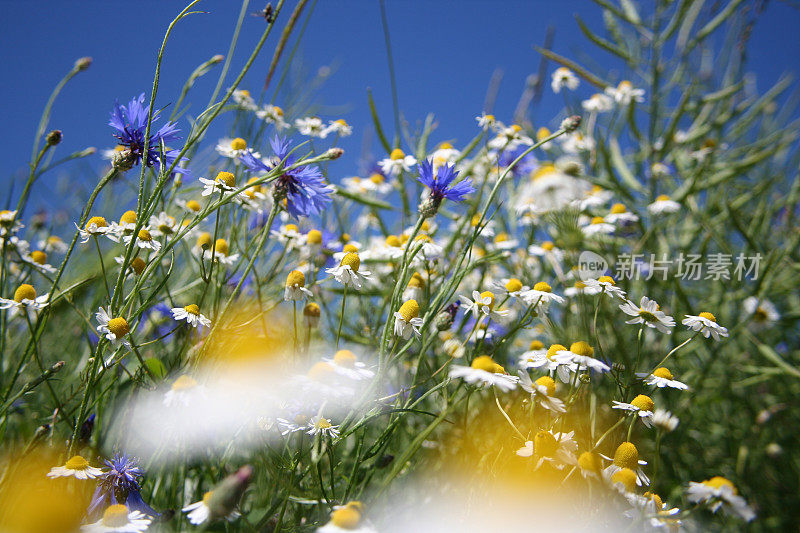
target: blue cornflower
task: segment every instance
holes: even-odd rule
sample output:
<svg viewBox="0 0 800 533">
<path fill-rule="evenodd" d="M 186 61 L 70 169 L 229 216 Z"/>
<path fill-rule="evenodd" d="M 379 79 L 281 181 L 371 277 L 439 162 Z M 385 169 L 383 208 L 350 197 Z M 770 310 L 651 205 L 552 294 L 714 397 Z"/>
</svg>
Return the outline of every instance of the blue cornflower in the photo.
<svg viewBox="0 0 800 533">
<path fill-rule="evenodd" d="M 435 172 L 432 160 L 425 160 L 418 165 L 419 175 L 418 180 L 430 189 L 430 198 L 422 203 L 419 208 L 420 213 L 426 218 L 435 215 L 441 203 L 445 199 L 457 202 L 463 201 L 465 196 L 475 191 L 471 181 L 466 179 L 452 185 L 453 180 L 458 176 L 459 172 L 455 170 L 455 165 L 442 165 Z"/>
<path fill-rule="evenodd" d="M 324 208 L 331 200 L 330 196 L 334 190 L 325 181 L 321 172 L 317 166 L 301 165 L 290 170 L 286 170 L 273 181 L 273 194 L 276 201 L 286 200 L 286 208 L 289 214 L 296 219 L 302 216 L 319 215 Z M 240 157 L 241 161 L 252 171 L 258 171 L 267 172 L 272 170 L 282 162 L 284 169 L 296 164 L 297 158 L 290 154 L 291 141 L 280 138 L 276 135 L 270 142 L 275 156 L 269 164 L 256 157 L 249 151 Z"/>
<path fill-rule="evenodd" d="M 144 104 L 145 96 L 143 92 L 138 98 L 134 98 L 125 106 L 116 101 L 112 110 L 109 125 L 117 131 L 113 135 L 120 144 L 130 151 L 131 165 L 138 165 L 143 158 L 147 167 L 155 166 L 159 169 L 170 167 L 178 156 L 180 150 L 166 150 L 162 155 L 161 146 L 180 139 L 176 123 L 168 122 L 150 135 L 147 154 L 144 155 L 145 135 L 149 110 Z M 187 169 L 176 166 L 173 172 L 190 175 Z M 159 118 L 160 110 L 153 113 L 153 123 Z M 182 158 L 180 163 L 183 164 L 188 159 Z"/>
<path fill-rule="evenodd" d="M 110 469 L 98 478 L 98 484 L 91 501 L 87 515 L 92 516 L 100 513 L 111 504 L 125 504 L 131 511 L 136 510 L 152 517 L 160 516 L 157 512 L 144 502 L 141 496 L 140 480 L 143 475 L 143 471 L 138 465 L 138 459 L 124 454 L 115 454 L 113 458 L 104 462 Z"/>
</svg>

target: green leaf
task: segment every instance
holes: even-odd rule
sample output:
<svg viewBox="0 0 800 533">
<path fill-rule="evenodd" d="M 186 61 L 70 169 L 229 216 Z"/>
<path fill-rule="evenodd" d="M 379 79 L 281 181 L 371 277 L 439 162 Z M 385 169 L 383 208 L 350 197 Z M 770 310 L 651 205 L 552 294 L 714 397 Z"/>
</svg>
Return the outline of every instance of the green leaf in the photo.
<svg viewBox="0 0 800 533">
<path fill-rule="evenodd" d="M 159 379 L 163 379 L 166 375 L 166 369 L 162 362 L 156 358 L 152 357 L 144 360 L 144 364 L 151 375 L 155 378 Z"/>
</svg>

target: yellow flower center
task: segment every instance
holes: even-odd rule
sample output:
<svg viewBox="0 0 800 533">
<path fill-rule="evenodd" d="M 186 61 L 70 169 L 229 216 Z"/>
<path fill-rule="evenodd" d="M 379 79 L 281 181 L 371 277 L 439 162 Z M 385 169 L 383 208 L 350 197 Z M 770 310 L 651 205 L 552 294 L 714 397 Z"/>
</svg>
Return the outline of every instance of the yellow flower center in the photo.
<svg viewBox="0 0 800 533">
<path fill-rule="evenodd" d="M 477 214 L 473 216 L 471 220 L 471 226 L 473 227 L 477 227 L 480 222 L 481 218 L 482 217 L 478 214 Z"/>
<path fill-rule="evenodd" d="M 401 242 L 399 238 L 395 235 L 389 235 L 386 239 L 386 245 L 390 247 L 399 247 L 401 246 Z"/>
<path fill-rule="evenodd" d="M 480 303 L 478 307 L 488 307 L 489 311 L 493 309 L 495 304 L 495 295 L 490 291 L 485 291 L 479 294 L 482 300 L 489 299 L 489 304 Z"/>
<path fill-rule="evenodd" d="M 235 177 L 233 173 L 223 171 L 218 173 L 217 178 L 216 176 L 215 181 L 229 187 L 235 187 Z"/>
<path fill-rule="evenodd" d="M 629 90 L 633 87 L 631 82 L 627 80 L 622 80 L 618 85 L 618 89 L 621 90 Z"/>
<path fill-rule="evenodd" d="M 622 442 L 615 451 L 614 460 L 614 464 L 620 467 L 634 469 L 638 467 L 638 461 L 639 455 L 636 446 L 630 442 Z"/>
<path fill-rule="evenodd" d="M 318 381 L 324 381 L 331 375 L 335 372 L 332 365 L 323 361 L 321 361 L 316 363 L 309 369 L 308 373 L 308 377 L 313 380 Z"/>
<path fill-rule="evenodd" d="M 284 114 L 284 112 L 281 107 L 277 106 L 273 106 L 273 112 L 278 116 L 283 116 Z"/>
<path fill-rule="evenodd" d="M 197 386 L 197 381 L 191 377 L 187 375 L 181 375 L 174 381 L 171 387 L 172 391 L 182 391 L 191 389 Z"/>
<path fill-rule="evenodd" d="M 599 276 L 598 281 L 603 283 L 607 283 L 611 285 L 616 285 L 616 284 L 613 278 L 609 276 Z"/>
<path fill-rule="evenodd" d="M 546 354 L 548 359 L 552 361 L 555 359 L 556 354 L 560 351 L 565 351 L 568 349 L 564 345 L 558 344 L 552 344 L 548 349 Z"/>
<path fill-rule="evenodd" d="M 704 318 L 713 322 L 717 322 L 715 317 L 712 313 L 708 312 L 701 312 L 698 316 L 702 318 Z"/>
<path fill-rule="evenodd" d="M 473 369 L 477 369 L 492 373 L 504 373 L 505 371 L 503 367 L 495 362 L 490 356 L 486 355 L 482 355 L 475 358 L 470 365 Z"/>
<path fill-rule="evenodd" d="M 360 259 L 359 255 L 355 252 L 348 252 L 341 260 L 341 266 L 347 266 L 354 272 L 358 272 L 360 265 Z"/>
<path fill-rule="evenodd" d="M 652 412 L 655 407 L 654 401 L 650 397 L 646 395 L 638 395 L 631 401 L 631 405 L 632 405 L 638 408 L 643 411 L 648 411 Z"/>
<path fill-rule="evenodd" d="M 716 489 L 720 489 L 724 486 L 728 486 L 732 489 L 734 494 L 738 493 L 735 486 L 730 480 L 721 476 L 715 476 L 711 478 L 702 482 L 703 484 Z"/>
<path fill-rule="evenodd" d="M 102 523 L 105 526 L 112 528 L 120 528 L 127 525 L 129 523 L 128 516 L 128 510 L 126 506 L 121 504 L 115 504 L 108 507 L 103 514 Z"/>
<path fill-rule="evenodd" d="M 412 276 L 409 281 L 408 286 L 414 288 L 418 288 L 420 289 L 425 287 L 425 281 L 419 273 L 415 272 Z"/>
<path fill-rule="evenodd" d="M 215 240 L 214 248 L 215 248 L 217 254 L 225 255 L 227 256 L 229 252 L 229 248 L 228 244 L 226 240 L 222 238 Z"/>
<path fill-rule="evenodd" d="M 404 159 L 405 155 L 403 151 L 398 148 L 391 151 L 390 158 L 392 160 L 400 160 Z"/>
<path fill-rule="evenodd" d="M 544 282 L 538 282 L 533 286 L 534 290 L 542 292 L 546 292 L 548 293 L 552 292 L 552 288 L 551 287 L 548 283 Z"/>
<path fill-rule="evenodd" d="M 378 173 L 374 173 L 369 176 L 369 181 L 376 185 L 379 184 L 383 183 L 385 181 L 385 177 L 382 175 Z"/>
<path fill-rule="evenodd" d="M 338 119 L 334 121 L 334 123 L 341 126 L 346 127 L 348 126 L 348 123 L 343 119 Z"/>
<path fill-rule="evenodd" d="M 640 317 L 647 322 L 655 322 L 657 319 L 655 315 L 651 312 L 640 308 L 639 314 L 639 318 Z"/>
<path fill-rule="evenodd" d="M 591 224 L 594 225 L 601 224 L 605 222 L 603 217 L 596 216 L 591 219 Z"/>
<path fill-rule="evenodd" d="M 23 300 L 35 300 L 37 295 L 36 291 L 32 285 L 28 284 L 21 284 L 16 290 L 14 294 L 14 300 L 20 304 Z"/>
<path fill-rule="evenodd" d="M 515 278 L 511 278 L 505 283 L 505 287 L 507 291 L 511 293 L 516 292 L 522 289 L 523 285 L 519 279 Z"/>
<path fill-rule="evenodd" d="M 145 229 L 141 229 L 138 234 L 139 241 L 140 240 L 145 241 L 147 242 L 152 241 L 152 237 L 151 233 L 147 230 Z"/>
<path fill-rule="evenodd" d="M 287 275 L 286 286 L 290 288 L 299 287 L 305 287 L 305 277 L 304 273 L 298 270 L 293 270 Z"/>
<path fill-rule="evenodd" d="M 186 202 L 186 207 L 190 210 L 196 213 L 200 211 L 201 209 L 201 205 L 195 200 L 188 200 L 190 201 Z"/>
<path fill-rule="evenodd" d="M 315 422 L 315 427 L 318 429 L 327 429 L 332 427 L 332 425 L 329 420 L 321 417 Z"/>
<path fill-rule="evenodd" d="M 207 506 L 213 495 L 213 491 L 209 491 L 204 494 L 202 499 L 203 503 Z"/>
<path fill-rule="evenodd" d="M 311 229 L 306 236 L 308 245 L 320 245 L 322 242 L 322 235 L 321 231 L 315 229 Z"/>
<path fill-rule="evenodd" d="M 584 470 L 595 473 L 599 473 L 602 467 L 601 459 L 599 455 L 595 453 L 587 451 L 579 455 L 578 462 L 579 466 Z"/>
<path fill-rule="evenodd" d="M 554 436 L 549 431 L 539 431 L 534 438 L 534 450 L 536 454 L 543 457 L 547 456 L 548 457 L 553 456 L 556 452 L 558 448 L 558 443 Z"/>
<path fill-rule="evenodd" d="M 184 310 L 188 313 L 197 316 L 201 315 L 200 314 L 199 306 L 196 304 L 190 304 L 186 306 L 185 305 Z"/>
<path fill-rule="evenodd" d="M 570 347 L 570 351 L 575 354 L 582 356 L 591 357 L 594 353 L 593 349 L 587 342 L 583 341 L 579 341 L 571 344 Z"/>
<path fill-rule="evenodd" d="M 554 243 L 550 241 L 546 241 L 542 243 L 541 248 L 545 250 L 546 251 L 552 251 L 555 247 Z"/>
<path fill-rule="evenodd" d="M 119 317 L 110 319 L 107 325 L 109 331 L 115 335 L 115 337 L 120 338 L 129 333 L 130 329 L 126 319 Z"/>
<path fill-rule="evenodd" d="M 146 267 L 145 261 L 139 257 L 135 257 L 131 262 L 131 268 L 134 270 L 135 274 L 139 275 L 143 272 Z"/>
<path fill-rule="evenodd" d="M 633 492 L 636 487 L 636 481 L 637 477 L 635 472 L 629 468 L 623 468 L 613 474 L 611 478 L 612 483 L 621 483 L 624 487 L 627 492 Z"/>
<path fill-rule="evenodd" d="M 349 368 L 353 368 L 357 360 L 357 356 L 353 352 L 349 350 L 340 350 L 335 353 L 333 360 L 337 365 Z"/>
<path fill-rule="evenodd" d="M 343 251 L 349 253 L 355 253 L 358 251 L 358 247 L 352 243 L 348 243 L 343 246 Z"/>
<path fill-rule="evenodd" d="M 81 456 L 77 455 L 69 459 L 65 464 L 65 468 L 71 470 L 86 470 L 89 466 L 89 462 Z"/>
<path fill-rule="evenodd" d="M 540 127 L 537 131 L 536 133 L 536 137 L 537 141 L 541 141 L 550 136 L 551 132 L 548 128 L 544 127 Z"/>
<path fill-rule="evenodd" d="M 402 317 L 405 322 L 410 322 L 413 318 L 417 318 L 419 316 L 420 308 L 416 300 L 411 299 L 403 303 L 398 312 Z"/>
<path fill-rule="evenodd" d="M 625 213 L 627 210 L 625 205 L 620 203 L 615 203 L 611 208 L 610 213 L 613 214 L 618 214 Z"/>
<path fill-rule="evenodd" d="M 107 227 L 108 225 L 104 217 L 99 216 L 95 216 L 90 218 L 87 222 L 85 228 L 87 229 L 93 225 L 98 228 Z"/>
<path fill-rule="evenodd" d="M 537 170 L 533 172 L 531 178 L 534 180 L 536 180 L 550 174 L 556 172 L 555 166 L 551 164 L 545 164 L 540 166 Z"/>
<path fill-rule="evenodd" d="M 658 367 L 653 373 L 654 376 L 660 378 L 670 380 L 674 380 L 673 375 L 667 368 L 663 367 Z"/>
<path fill-rule="evenodd" d="M 497 234 L 494 240 L 495 243 L 499 243 L 506 242 L 510 239 L 507 233 L 502 232 Z"/>
<path fill-rule="evenodd" d="M 241 138 L 236 138 L 231 141 L 231 142 L 230 146 L 232 150 L 243 150 L 247 148 L 247 144 L 245 140 Z"/>
<path fill-rule="evenodd" d="M 548 396 L 554 396 L 556 389 L 556 383 L 551 377 L 547 376 L 542 376 L 535 381 L 536 386 L 542 386 L 546 387 Z"/>
<path fill-rule="evenodd" d="M 529 346 L 529 350 L 540 350 L 544 348 L 544 344 L 539 340 L 532 340 Z"/>
<path fill-rule="evenodd" d="M 353 507 L 348 506 L 334 510 L 331 514 L 331 521 L 333 525 L 339 528 L 347 530 L 354 529 L 358 527 L 361 520 L 361 513 Z"/>
<path fill-rule="evenodd" d="M 313 317 L 319 317 L 321 314 L 321 310 L 318 304 L 312 302 L 305 305 L 303 310 L 304 316 Z"/>
<path fill-rule="evenodd" d="M 647 491 L 642 495 L 646 498 L 653 501 L 656 510 L 659 511 L 663 508 L 663 501 L 658 494 Z"/>
<path fill-rule="evenodd" d="M 510 129 L 515 133 L 521 132 L 522 128 L 521 126 L 517 124 L 514 124 L 510 126 Z"/>
<path fill-rule="evenodd" d="M 586 284 L 583 282 L 579 280 L 578 280 L 574 283 L 574 287 L 581 290 L 586 288 Z"/>
<path fill-rule="evenodd" d="M 131 210 L 124 212 L 120 219 L 120 224 L 134 224 L 137 220 L 137 216 L 136 212 Z"/>
<path fill-rule="evenodd" d="M 670 200 L 670 197 L 667 195 L 659 195 L 656 199 L 656 201 L 660 201 L 661 202 Z"/>
<path fill-rule="evenodd" d="M 196 246 L 204 250 L 210 249 L 212 242 L 212 237 L 209 233 L 205 232 L 198 237 L 196 242 Z"/>
</svg>

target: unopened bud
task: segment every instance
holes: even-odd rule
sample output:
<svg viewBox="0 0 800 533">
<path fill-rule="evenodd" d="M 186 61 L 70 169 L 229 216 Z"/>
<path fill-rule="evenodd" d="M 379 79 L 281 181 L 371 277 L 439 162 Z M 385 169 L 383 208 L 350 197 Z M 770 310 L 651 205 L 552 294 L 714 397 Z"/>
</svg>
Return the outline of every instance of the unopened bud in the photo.
<svg viewBox="0 0 800 533">
<path fill-rule="evenodd" d="M 447 310 L 443 310 L 436 316 L 435 321 L 435 326 L 438 331 L 444 331 L 448 329 L 453 326 L 454 318 Z"/>
<path fill-rule="evenodd" d="M 343 155 L 344 151 L 343 149 L 337 147 L 333 147 L 333 148 L 328 149 L 325 154 L 328 159 L 333 160 L 337 159 Z"/>
<path fill-rule="evenodd" d="M 217 54 L 212 57 L 210 61 L 215 64 L 224 61 L 225 56 L 221 55 L 222 54 Z"/>
<path fill-rule="evenodd" d="M 561 128 L 568 133 L 575 131 L 580 125 L 582 118 L 578 115 L 574 115 L 564 119 L 561 124 Z"/>
<path fill-rule="evenodd" d="M 61 142 L 63 137 L 61 130 L 53 130 L 47 134 L 46 139 L 46 143 L 51 146 L 57 145 Z"/>
<path fill-rule="evenodd" d="M 579 378 L 581 383 L 586 384 L 590 383 L 591 379 L 590 375 L 586 373 L 582 373 Z"/>
<path fill-rule="evenodd" d="M 418 211 L 423 218 L 430 218 L 436 215 L 441 204 L 442 199 L 433 195 L 429 195 L 429 197 L 418 206 Z"/>
<path fill-rule="evenodd" d="M 240 499 L 250 482 L 253 472 L 253 468 L 246 464 L 235 473 L 227 477 L 213 489 L 207 505 L 209 509 L 209 517 L 211 520 L 228 516 L 234 511 Z"/>
<path fill-rule="evenodd" d="M 85 71 L 91 66 L 92 62 L 92 58 L 88 56 L 82 57 L 77 60 L 74 65 L 74 68 L 80 71 Z"/>
<path fill-rule="evenodd" d="M 118 152 L 114 155 L 112 162 L 113 167 L 117 170 L 123 172 L 129 170 L 134 166 L 135 162 L 135 154 L 130 150 L 126 149 Z"/>
</svg>

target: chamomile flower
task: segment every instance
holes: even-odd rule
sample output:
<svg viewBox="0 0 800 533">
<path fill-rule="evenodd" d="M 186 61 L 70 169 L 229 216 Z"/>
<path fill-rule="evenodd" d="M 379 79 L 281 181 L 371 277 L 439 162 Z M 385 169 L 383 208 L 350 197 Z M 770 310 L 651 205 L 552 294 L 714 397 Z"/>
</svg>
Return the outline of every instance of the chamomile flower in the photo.
<svg viewBox="0 0 800 533">
<path fill-rule="evenodd" d="M 319 434 L 324 437 L 335 438 L 339 437 L 339 425 L 332 425 L 330 420 L 320 415 L 312 417 L 306 428 L 306 433 L 313 436 Z"/>
<path fill-rule="evenodd" d="M 563 468 L 564 465 L 574 465 L 577 463 L 576 454 L 578 447 L 577 443 L 574 439 L 574 432 L 562 433 L 553 433 L 544 430 L 537 432 L 532 441 L 526 441 L 524 446 L 516 451 L 516 455 L 523 457 L 535 457 L 537 461 L 536 469 L 546 461 L 550 463 L 557 468 Z"/>
<path fill-rule="evenodd" d="M 239 253 L 230 254 L 229 246 L 227 242 L 224 238 L 219 238 L 214 243 L 213 247 L 209 244 L 208 249 L 201 249 L 203 259 L 208 260 L 213 260 L 225 265 L 231 265 L 237 261 L 239 257 Z"/>
<path fill-rule="evenodd" d="M 614 401 L 612 403 L 612 408 L 628 411 L 633 413 L 641 419 L 645 426 L 652 427 L 652 418 L 655 407 L 653 400 L 648 396 L 639 394 L 629 403 Z"/>
<path fill-rule="evenodd" d="M 483 112 L 480 116 L 475 117 L 479 127 L 483 129 L 487 129 L 494 125 L 496 120 L 494 115 Z"/>
<path fill-rule="evenodd" d="M 135 238 L 135 243 L 138 248 L 143 249 L 151 250 L 154 252 L 159 252 L 162 246 L 160 242 L 154 239 L 152 234 L 149 229 L 141 228 Z M 134 239 L 134 235 L 125 235 L 123 238 L 125 244 L 129 244 Z"/>
<path fill-rule="evenodd" d="M 151 216 L 149 221 L 150 233 L 155 237 L 169 236 L 177 232 L 179 228 L 174 217 L 167 214 L 167 213 L 163 211 L 156 215 Z"/>
<path fill-rule="evenodd" d="M 509 391 L 515 389 L 519 380 L 518 377 L 507 374 L 504 368 L 487 355 L 475 357 L 470 366 L 453 365 L 450 369 L 449 374 L 450 378 L 458 378 L 462 379 L 468 383 L 474 384 L 494 386 L 504 391 Z"/>
<path fill-rule="evenodd" d="M 644 373 L 637 373 L 637 376 L 643 379 L 645 384 L 662 388 L 667 387 L 682 390 L 688 390 L 688 385 L 679 381 L 675 380 L 673 374 L 665 367 L 659 367 L 650 374 Z"/>
<path fill-rule="evenodd" d="M 606 190 L 599 186 L 595 185 L 585 193 L 585 196 L 577 202 L 577 205 L 581 211 L 585 211 L 596 208 L 600 208 L 608 203 L 612 197 L 612 193 L 610 191 Z"/>
<path fill-rule="evenodd" d="M 59 237 L 55 235 L 49 235 L 46 239 L 42 239 L 37 242 L 37 247 L 43 251 L 49 253 L 49 252 L 64 253 L 68 250 L 68 245 Z"/>
<path fill-rule="evenodd" d="M 551 286 L 547 283 L 542 281 L 535 284 L 532 289 L 525 291 L 521 296 L 524 302 L 528 305 L 532 305 L 539 307 L 546 308 L 551 302 L 564 303 L 564 298 L 553 293 Z"/>
<path fill-rule="evenodd" d="M 539 257 L 551 258 L 558 261 L 562 259 L 564 254 L 562 250 L 556 247 L 552 241 L 544 241 L 539 245 L 530 245 L 527 250 L 529 254 Z"/>
<path fill-rule="evenodd" d="M 384 175 L 389 176 L 397 176 L 402 172 L 406 172 L 410 171 L 411 167 L 417 164 L 417 160 L 412 155 L 406 155 L 401 149 L 397 148 L 390 153 L 389 157 L 381 160 L 378 163 Z"/>
<path fill-rule="evenodd" d="M 661 195 L 656 198 L 654 202 L 650 203 L 647 207 L 648 212 L 655 215 L 668 214 L 675 213 L 679 211 L 681 207 L 679 203 L 673 200 L 672 201 L 668 195 Z"/>
<path fill-rule="evenodd" d="M 201 195 L 205 197 L 220 192 L 220 193 L 235 191 L 236 189 L 236 182 L 234 174 L 224 171 L 219 172 L 214 180 L 210 180 L 205 178 L 199 178 L 199 180 L 204 186 Z"/>
<path fill-rule="evenodd" d="M 415 258 L 418 261 L 430 261 L 441 257 L 443 249 L 432 240 L 430 236 L 423 234 L 421 234 L 416 236 L 412 243 L 409 244 L 409 248 L 420 249 Z"/>
<path fill-rule="evenodd" d="M 597 294 L 602 291 L 595 287 L 589 287 L 585 282 L 580 280 L 576 280 L 573 286 L 565 289 L 564 292 L 565 296 L 570 297 L 575 297 L 579 295 L 593 295 Z"/>
<path fill-rule="evenodd" d="M 700 332 L 706 339 L 710 336 L 717 340 L 721 337 L 728 337 L 728 329 L 718 324 L 714 315 L 708 312 L 702 312 L 698 315 L 687 315 L 682 324 L 686 326 L 691 330 Z"/>
<path fill-rule="evenodd" d="M 102 334 L 116 347 L 122 345 L 130 347 L 130 343 L 126 338 L 130 331 L 130 327 L 128 321 L 122 317 L 112 317 L 108 311 L 101 306 L 95 316 L 98 323 L 97 331 Z"/>
<path fill-rule="evenodd" d="M 215 148 L 217 152 L 224 157 L 236 160 L 247 151 L 247 142 L 242 138 L 221 138 Z M 253 152 L 254 157 L 260 157 L 260 154 Z"/>
<path fill-rule="evenodd" d="M 519 241 L 511 238 L 507 233 L 501 232 L 495 236 L 491 245 L 492 249 L 501 251 L 510 250 L 516 249 L 519 245 Z"/>
<path fill-rule="evenodd" d="M 611 208 L 608 215 L 605 216 L 604 220 L 610 224 L 626 224 L 635 222 L 639 220 L 638 216 L 629 212 L 624 204 L 616 203 Z"/>
<path fill-rule="evenodd" d="M 171 308 L 171 312 L 174 320 L 179 321 L 184 320 L 193 327 L 197 328 L 201 326 L 207 327 L 211 325 L 211 321 L 205 316 L 200 313 L 199 305 L 194 304 L 190 304 L 184 307 Z"/>
<path fill-rule="evenodd" d="M 209 504 L 214 491 L 209 491 L 204 494 L 202 499 L 187 506 L 182 508 L 182 512 L 187 513 L 187 518 L 191 524 L 198 525 L 208 521 L 212 514 Z M 235 509 L 224 518 L 231 522 L 237 519 L 240 515 Z"/>
<path fill-rule="evenodd" d="M 287 276 L 284 293 L 284 301 L 296 301 L 301 300 L 304 298 L 310 298 L 314 295 L 305 287 L 306 279 L 304 273 L 299 270 L 292 270 Z"/>
<path fill-rule="evenodd" d="M 587 236 L 608 235 L 614 232 L 616 229 L 613 225 L 609 223 L 602 217 L 597 216 L 592 218 L 589 224 L 582 227 L 583 234 Z"/>
<path fill-rule="evenodd" d="M 477 318 L 482 315 L 487 316 L 495 320 L 500 320 L 509 315 L 509 310 L 495 309 L 495 296 L 493 292 L 489 291 L 485 291 L 481 293 L 476 290 L 472 292 L 472 299 L 461 294 L 460 298 L 461 302 L 465 305 L 464 310 L 465 313 L 473 313 Z"/>
<path fill-rule="evenodd" d="M 187 374 L 183 374 L 174 380 L 169 389 L 164 395 L 163 400 L 164 405 L 168 407 L 175 405 L 185 406 L 189 406 L 205 393 L 205 389 L 195 379 Z"/>
<path fill-rule="evenodd" d="M 644 89 L 634 88 L 631 82 L 623 79 L 616 88 L 612 87 L 607 87 L 605 90 L 605 94 L 610 97 L 616 102 L 623 105 L 627 105 L 634 101 L 638 103 L 644 102 Z"/>
<path fill-rule="evenodd" d="M 509 297 L 514 298 L 522 298 L 525 292 L 529 290 L 530 288 L 522 283 L 518 278 L 504 278 L 494 284 L 494 287 L 498 292 L 503 293 Z"/>
<path fill-rule="evenodd" d="M 579 341 L 571 344 L 569 349 L 558 351 L 554 356 L 556 361 L 563 364 L 567 363 L 571 363 L 575 365 L 577 370 L 584 370 L 589 369 L 598 372 L 607 372 L 611 369 L 607 364 L 593 357 L 594 351 L 592 347 L 584 341 Z"/>
<path fill-rule="evenodd" d="M 289 243 L 292 241 L 298 241 L 302 240 L 303 235 L 296 224 L 289 223 L 281 225 L 278 230 L 271 230 L 271 235 L 275 237 L 280 243 L 285 244 Z"/>
<path fill-rule="evenodd" d="M 597 453 L 591 451 L 587 451 L 580 454 L 577 461 L 581 471 L 581 474 L 586 478 L 600 478 L 602 474 L 602 457 Z"/>
<path fill-rule="evenodd" d="M 81 239 L 81 243 L 86 243 L 92 237 L 105 235 L 109 233 L 110 229 L 105 217 L 95 216 L 88 219 L 83 229 L 78 228 Z"/>
<path fill-rule="evenodd" d="M 601 113 L 607 112 L 613 109 L 614 101 L 612 98 L 605 94 L 599 93 L 595 93 L 588 99 L 582 101 L 581 105 L 584 110 L 588 112 Z"/>
<path fill-rule="evenodd" d="M 772 326 L 780 320 L 781 316 L 776 307 L 772 302 L 766 299 L 751 296 L 745 299 L 742 304 L 746 315 L 750 320 L 750 324 L 754 330 L 758 331 Z"/>
<path fill-rule="evenodd" d="M 587 289 L 591 289 L 593 294 L 605 294 L 612 298 L 619 298 L 624 300 L 626 297 L 626 292 L 617 286 L 615 280 L 610 276 L 601 276 L 596 279 L 592 279 L 584 280 L 584 283 Z"/>
<path fill-rule="evenodd" d="M 318 304 L 312 302 L 308 302 L 304 307 L 303 312 L 303 317 L 305 325 L 309 329 L 317 327 L 320 319 L 321 314 L 321 310 Z"/>
<path fill-rule="evenodd" d="M 186 200 L 180 199 L 176 199 L 175 203 L 184 210 L 191 215 L 195 215 L 199 213 L 202 209 L 202 205 L 197 200 L 193 199 Z"/>
<path fill-rule="evenodd" d="M 715 476 L 707 480 L 700 482 L 690 482 L 687 492 L 687 497 L 689 501 L 697 503 L 703 503 L 707 504 L 712 512 L 716 512 L 721 508 L 732 514 L 737 515 L 746 521 L 752 521 L 756 516 L 755 512 L 747 505 L 746 500 L 740 496 L 734 484 L 729 480 L 721 476 Z"/>
<path fill-rule="evenodd" d="M 520 379 L 519 384 L 522 389 L 531 394 L 532 400 L 544 408 L 555 412 L 562 413 L 566 411 L 563 401 L 555 397 L 556 387 L 555 381 L 550 376 L 542 376 L 532 381 L 527 371 L 520 370 L 518 373 Z"/>
<path fill-rule="evenodd" d="M 643 324 L 650 328 L 654 328 L 663 333 L 667 334 L 671 333 L 671 328 L 676 325 L 674 319 L 661 311 L 659 305 L 654 301 L 643 295 L 638 306 L 629 300 L 627 300 L 619 306 L 622 311 L 635 318 L 626 321 L 627 324 Z"/>
<path fill-rule="evenodd" d="M 551 80 L 551 87 L 554 93 L 558 93 L 565 87 L 570 90 L 575 90 L 579 85 L 579 79 L 571 69 L 564 67 L 559 67 L 553 72 Z"/>
<path fill-rule="evenodd" d="M 613 459 L 603 456 L 606 460 L 613 460 L 612 464 L 605 468 L 603 472 L 603 477 L 608 480 L 614 483 L 614 474 L 624 469 L 629 469 L 635 474 L 633 484 L 638 486 L 649 485 L 650 481 L 644 472 L 641 467 L 647 465 L 647 462 L 639 459 L 639 453 L 637 448 L 633 443 L 625 441 L 621 443 L 616 450 Z"/>
<path fill-rule="evenodd" d="M 124 504 L 113 504 L 105 510 L 102 517 L 99 521 L 84 526 L 80 529 L 86 533 L 140 533 L 146 531 L 153 520 L 140 511 L 130 510 Z"/>
<path fill-rule="evenodd" d="M 320 118 L 316 117 L 306 117 L 294 120 L 294 124 L 300 134 L 311 137 L 322 138 L 326 138 L 329 132 Z"/>
<path fill-rule="evenodd" d="M 355 353 L 350 350 L 343 349 L 337 351 L 332 358 L 322 358 L 322 364 L 327 366 L 326 368 L 338 375 L 356 381 L 368 379 L 372 378 L 375 374 L 374 370 L 369 369 L 365 363 L 359 360 Z"/>
<path fill-rule="evenodd" d="M 316 533 L 376 533 L 376 530 L 363 518 L 364 508 L 363 503 L 356 501 L 352 501 L 343 506 L 334 506 L 330 516 L 330 521 L 317 529 Z"/>
<path fill-rule="evenodd" d="M 352 134 L 352 127 L 343 119 L 339 119 L 330 121 L 326 129 L 327 130 L 326 135 L 332 133 L 333 133 L 341 137 L 345 137 Z"/>
<path fill-rule="evenodd" d="M 17 214 L 17 210 L 0 210 L 0 236 L 16 233 L 17 232 L 25 226 L 18 220 L 16 220 Z"/>
<path fill-rule="evenodd" d="M 12 309 L 9 313 L 9 317 L 16 316 L 18 312 L 34 313 L 45 307 L 49 298 L 49 294 L 45 294 L 38 296 L 34 287 L 29 284 L 21 284 L 15 291 L 12 299 L 0 298 L 0 309 Z"/>
<path fill-rule="evenodd" d="M 82 456 L 76 455 L 71 458 L 62 466 L 53 467 L 46 476 L 50 478 L 67 477 L 74 477 L 82 480 L 89 479 L 93 479 L 99 476 L 103 473 L 101 469 L 90 466 L 89 462 Z"/>
<path fill-rule="evenodd" d="M 47 253 L 40 250 L 34 250 L 22 256 L 22 260 L 32 266 L 37 270 L 48 273 L 55 273 L 56 271 L 55 267 L 47 263 Z"/>
<path fill-rule="evenodd" d="M 289 125 L 284 119 L 284 112 L 281 107 L 267 104 L 256 112 L 257 117 L 269 124 L 275 124 L 275 127 L 279 130 L 286 129 Z"/>
<path fill-rule="evenodd" d="M 252 97 L 249 91 L 245 89 L 238 89 L 233 91 L 232 98 L 236 105 L 243 109 L 253 111 L 257 108 L 255 101 Z"/>
<path fill-rule="evenodd" d="M 341 260 L 340 264 L 336 267 L 326 269 L 327 273 L 332 275 L 339 283 L 348 286 L 352 285 L 356 290 L 360 290 L 364 281 L 369 280 L 371 276 L 371 272 L 360 269 L 361 263 L 358 253 L 354 252 L 348 252 Z"/>
<path fill-rule="evenodd" d="M 651 419 L 653 426 L 667 432 L 672 432 L 679 425 L 679 418 L 675 416 L 669 411 L 659 408 L 655 410 Z"/>
<path fill-rule="evenodd" d="M 410 299 L 403 303 L 397 312 L 394 313 L 395 322 L 394 327 L 394 334 L 406 340 L 413 335 L 420 336 L 420 328 L 424 321 L 419 317 L 420 307 L 416 300 Z"/>
<path fill-rule="evenodd" d="M 414 272 L 411 277 L 406 288 L 403 293 L 404 300 L 419 300 L 424 297 L 424 293 L 426 285 L 425 280 L 420 273 Z"/>
</svg>

